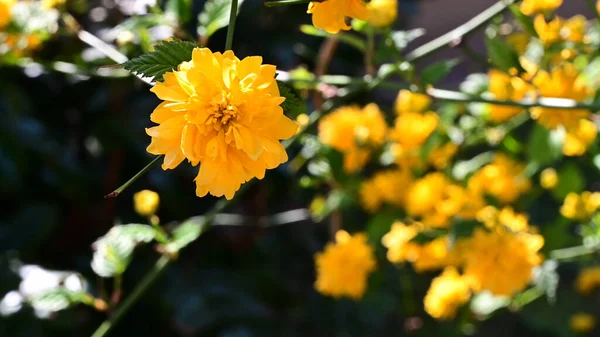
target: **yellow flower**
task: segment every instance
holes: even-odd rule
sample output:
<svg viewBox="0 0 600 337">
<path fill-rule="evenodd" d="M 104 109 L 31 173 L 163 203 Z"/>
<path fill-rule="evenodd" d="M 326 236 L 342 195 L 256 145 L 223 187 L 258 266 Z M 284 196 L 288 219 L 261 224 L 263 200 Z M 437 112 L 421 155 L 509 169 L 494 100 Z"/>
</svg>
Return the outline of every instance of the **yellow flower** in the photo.
<svg viewBox="0 0 600 337">
<path fill-rule="evenodd" d="M 526 15 L 530 16 L 539 13 L 546 13 L 554 10 L 562 5 L 563 0 L 524 0 L 520 7 L 521 12 Z"/>
<path fill-rule="evenodd" d="M 554 69 L 551 74 L 545 71 L 540 71 L 534 79 L 534 83 L 542 96 L 546 97 L 563 98 L 571 99 L 580 102 L 591 96 L 592 93 L 586 85 L 573 64 L 567 63 Z M 591 114 L 588 110 L 572 109 L 559 109 L 535 107 L 530 110 L 532 118 L 536 119 L 540 124 L 548 128 L 555 129 L 562 125 L 567 129 L 576 128 L 579 124 L 579 120 L 587 117 Z"/>
<path fill-rule="evenodd" d="M 447 267 L 441 275 L 433 279 L 429 289 L 424 299 L 424 303 L 425 311 L 434 318 L 441 320 L 448 320 L 454 318 L 459 308 L 469 301 L 471 295 L 467 279 L 459 274 L 457 270 L 453 267 Z"/>
<path fill-rule="evenodd" d="M 389 170 L 376 173 L 373 177 L 367 180 L 361 185 L 360 196 L 362 204 L 365 208 L 371 212 L 375 212 L 380 208 L 382 203 L 385 203 L 399 207 L 404 207 L 406 200 L 406 194 L 401 192 L 409 188 L 412 183 L 413 179 L 412 173 L 406 169 Z"/>
<path fill-rule="evenodd" d="M 458 146 L 453 142 L 449 142 L 441 146 L 435 148 L 430 151 L 428 155 L 428 162 L 432 164 L 433 167 L 439 170 L 442 170 L 446 168 L 458 150 Z"/>
<path fill-rule="evenodd" d="M 527 82 L 520 78 L 511 76 L 501 71 L 492 68 L 489 72 L 489 91 L 498 100 L 507 100 L 518 101 L 523 99 L 531 89 Z M 496 123 L 502 123 L 507 121 L 523 111 L 523 109 L 519 107 L 514 107 L 498 105 L 489 105 L 489 119 Z"/>
<path fill-rule="evenodd" d="M 425 94 L 417 93 L 412 92 L 407 90 L 400 90 L 395 103 L 395 110 L 396 114 L 400 115 L 406 112 L 417 113 L 421 113 L 427 110 L 431 103 L 431 98 Z"/>
<path fill-rule="evenodd" d="M 344 154 L 344 168 L 346 172 L 353 173 L 359 171 L 366 163 L 369 159 L 371 154 L 371 147 L 381 146 L 384 143 L 387 131 L 387 126 L 383 115 L 376 104 L 371 103 L 361 109 L 357 106 L 350 106 L 342 107 L 336 110 L 322 118 L 319 124 L 319 138 L 324 143 Z"/>
<path fill-rule="evenodd" d="M 134 194 L 134 208 L 137 213 L 143 216 L 147 216 L 154 215 L 158 209 L 160 200 L 158 193 L 150 190 L 143 190 Z"/>
<path fill-rule="evenodd" d="M 2 28 L 6 26 L 11 20 L 11 14 L 13 5 L 17 3 L 17 0 L 0 0 L 0 28 Z"/>
<path fill-rule="evenodd" d="M 496 295 L 502 295 L 511 296 L 525 288 L 531 279 L 533 268 L 542 262 L 542 258 L 538 253 L 545 241 L 541 235 L 520 232 L 515 234 L 500 227 L 488 232 L 481 228 L 475 229 L 474 234 L 461 243 L 461 257 L 464 273 L 472 282 L 472 289 L 477 292 L 487 290 Z"/>
<path fill-rule="evenodd" d="M 585 295 L 590 294 L 594 290 L 600 286 L 600 267 L 589 267 L 581 270 L 575 282 L 575 288 L 580 294 Z"/>
<path fill-rule="evenodd" d="M 396 142 L 406 148 L 415 148 L 421 146 L 438 126 L 439 118 L 435 112 L 428 112 L 423 114 L 412 112 L 406 112 L 397 117 L 395 123 L 393 130 L 390 131 L 390 139 Z"/>
<path fill-rule="evenodd" d="M 65 4 L 66 2 L 66 0 L 41 0 L 40 3 L 41 7 L 46 10 L 59 7 Z"/>
<path fill-rule="evenodd" d="M 570 219 L 583 221 L 589 219 L 600 207 L 600 192 L 594 192 L 584 191 L 579 195 L 573 192 L 570 193 L 566 196 L 560 211 L 563 216 Z"/>
<path fill-rule="evenodd" d="M 491 195 L 495 197 L 503 204 L 508 204 L 517 200 L 520 195 L 528 191 L 531 187 L 531 183 L 528 178 L 524 175 L 525 166 L 522 164 L 513 160 L 507 156 L 501 153 L 497 153 L 491 163 L 484 166 L 471 177 L 468 183 L 468 188 L 477 193 L 482 193 Z"/>
<path fill-rule="evenodd" d="M 392 226 L 389 232 L 383 236 L 381 241 L 384 247 L 388 248 L 387 256 L 388 260 L 393 263 L 401 263 L 407 261 L 408 257 L 414 256 L 415 249 L 415 245 L 410 242 L 419 232 L 423 228 L 422 224 L 417 223 L 407 226 L 403 222 L 397 221 Z"/>
<path fill-rule="evenodd" d="M 564 22 L 563 19 L 557 16 L 552 21 L 546 22 L 543 14 L 538 14 L 534 20 L 534 28 L 540 39 L 542 43 L 546 46 L 550 45 L 561 40 L 561 31 Z"/>
<path fill-rule="evenodd" d="M 565 40 L 579 43 L 584 41 L 585 34 L 587 21 L 586 17 L 582 15 L 577 15 L 565 21 L 563 26 L 561 30 L 561 35 Z"/>
<path fill-rule="evenodd" d="M 397 19 L 398 4 L 398 0 L 372 0 L 366 5 L 369 13 L 368 23 L 373 26 L 378 27 L 385 27 L 390 25 Z"/>
<path fill-rule="evenodd" d="M 499 226 L 509 229 L 513 232 L 526 232 L 530 230 L 528 220 L 528 216 L 525 214 L 516 212 L 510 207 L 505 207 L 499 210 L 492 206 L 487 206 L 479 211 L 477 214 L 477 220 L 484 223 L 487 228 L 493 229 Z"/>
<path fill-rule="evenodd" d="M 308 8 L 308 13 L 312 15 L 312 19 L 313 25 L 317 28 L 322 29 L 331 34 L 335 34 L 342 30 L 349 30 L 352 28 L 346 24 L 346 17 L 349 17 L 365 21 L 369 19 L 369 12 L 364 1 L 362 0 L 327 0 L 320 2 L 310 2 Z"/>
<path fill-rule="evenodd" d="M 419 148 L 403 146 L 403 145 L 396 143 L 392 143 L 390 147 L 390 152 L 395 162 L 399 167 L 404 168 L 411 168 L 413 169 L 422 166 L 421 149 Z"/>
<path fill-rule="evenodd" d="M 337 232 L 335 236 L 337 242 L 327 244 L 323 252 L 316 254 L 315 258 L 317 275 L 317 279 L 315 285 L 316 290 L 323 294 L 338 298 L 346 296 L 357 300 L 363 297 L 366 290 L 368 277 L 375 269 L 376 262 L 373 250 L 368 244 L 366 235 L 361 233 L 352 236 L 348 233 L 342 230 Z"/>
<path fill-rule="evenodd" d="M 540 177 L 540 185 L 545 189 L 552 189 L 557 186 L 558 180 L 558 175 L 555 169 L 551 168 L 547 168 L 542 171 Z"/>
<path fill-rule="evenodd" d="M 587 119 L 580 119 L 577 128 L 568 131 L 565 137 L 562 152 L 567 156 L 579 156 L 585 153 L 589 146 L 593 143 L 597 136 L 598 129 L 595 123 Z"/>
<path fill-rule="evenodd" d="M 572 315 L 569 321 L 569 324 L 572 330 L 578 333 L 585 333 L 589 332 L 595 328 L 596 322 L 594 316 L 590 314 L 586 313 L 577 313 Z"/>
<path fill-rule="evenodd" d="M 530 35 L 524 32 L 514 32 L 506 37 L 506 40 L 509 45 L 513 47 L 513 48 L 519 55 L 523 55 L 526 51 L 527 48 L 530 41 Z"/>
<path fill-rule="evenodd" d="M 415 271 L 419 273 L 426 272 L 443 268 L 449 264 L 449 239 L 447 235 L 443 235 L 433 240 L 420 245 L 415 244 L 416 247 L 413 248 L 413 253 L 408 256 L 407 260 L 413 264 Z"/>
<path fill-rule="evenodd" d="M 293 136 L 299 126 L 284 115 L 280 105 L 286 98 L 281 97 L 275 78 L 275 66 L 262 64 L 262 57 L 254 56 L 240 60 L 230 51 L 212 53 L 208 48 L 194 48 L 191 61 L 179 64 L 177 71 L 164 74 L 164 82 L 158 82 L 151 90 L 163 101 L 151 115 L 151 120 L 159 125 L 145 130 L 153 139 L 147 150 L 151 154 L 165 155 L 162 169 L 173 169 L 186 159 L 194 165 L 201 164 L 196 180 L 196 193 L 200 198 L 208 193 L 218 197 L 223 196 L 230 200 L 242 184 L 255 177 L 262 180 L 266 169 L 272 169 L 288 160 L 287 153 L 279 141 Z"/>
</svg>

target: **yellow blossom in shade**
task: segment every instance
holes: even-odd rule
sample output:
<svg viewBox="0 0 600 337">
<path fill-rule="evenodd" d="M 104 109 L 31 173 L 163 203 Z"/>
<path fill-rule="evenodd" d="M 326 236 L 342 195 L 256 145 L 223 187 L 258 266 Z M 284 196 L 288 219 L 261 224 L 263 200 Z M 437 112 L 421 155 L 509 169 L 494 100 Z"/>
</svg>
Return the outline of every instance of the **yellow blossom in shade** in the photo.
<svg viewBox="0 0 600 337">
<path fill-rule="evenodd" d="M 553 189 L 558 183 L 558 175 L 555 169 L 551 168 L 547 168 L 542 171 L 540 177 L 540 185 L 545 189 Z"/>
<path fill-rule="evenodd" d="M 366 163 L 370 157 L 372 147 L 380 146 L 384 143 L 387 132 L 387 125 L 381 112 L 376 104 L 369 104 L 362 109 L 357 106 L 350 106 L 342 107 L 334 111 L 322 118 L 319 124 L 319 139 L 324 143 L 344 154 L 344 168 L 346 172 L 351 173 L 359 171 Z"/>
<path fill-rule="evenodd" d="M 552 44 L 561 40 L 561 31 L 563 27 L 564 20 L 558 16 L 548 23 L 542 14 L 538 14 L 534 20 L 534 28 L 538 36 L 541 41 L 545 46 L 549 46 Z"/>
<path fill-rule="evenodd" d="M 585 295 L 589 294 L 596 289 L 600 287 L 600 267 L 589 267 L 587 268 L 583 268 L 580 272 L 576 279 L 575 284 L 575 289 L 581 294 Z"/>
<path fill-rule="evenodd" d="M 0 28 L 2 28 L 6 26 L 11 20 L 11 14 L 13 5 L 17 3 L 17 0 L 0 0 Z"/>
<path fill-rule="evenodd" d="M 579 220 L 581 221 L 589 219 L 600 207 L 600 192 L 593 192 L 585 191 L 580 194 L 572 192 L 567 195 L 560 210 L 561 214 L 565 217 L 574 220 Z"/>
<path fill-rule="evenodd" d="M 405 206 L 406 197 L 406 193 L 402 193 L 412 184 L 413 178 L 412 173 L 407 169 L 399 169 L 395 170 L 387 170 L 376 173 L 372 178 L 365 180 L 361 186 L 360 195 L 360 199 L 364 208 L 372 212 L 376 212 L 381 206 L 384 203 L 400 207 Z"/>
<path fill-rule="evenodd" d="M 579 119 L 579 125 L 574 129 L 568 130 L 565 137 L 562 150 L 564 155 L 569 156 L 579 156 L 585 153 L 590 145 L 593 143 L 597 135 L 598 129 L 595 123 L 586 119 Z"/>
<path fill-rule="evenodd" d="M 439 170 L 445 169 L 451 161 L 454 156 L 458 151 L 458 147 L 454 142 L 449 142 L 441 146 L 435 148 L 430 151 L 428 155 L 428 162 L 435 168 Z"/>
<path fill-rule="evenodd" d="M 491 163 L 486 165 L 476 172 L 470 179 L 468 183 L 468 188 L 477 193 L 487 194 L 495 197 L 503 204 L 508 204 L 517 200 L 520 196 L 531 188 L 531 181 L 524 175 L 525 165 L 516 161 L 501 153 L 497 153 Z"/>
<path fill-rule="evenodd" d="M 158 193 L 150 190 L 143 190 L 134 194 L 134 208 L 137 213 L 143 216 L 149 216 L 155 214 L 159 206 L 160 199 Z"/>
<path fill-rule="evenodd" d="M 427 293 L 424 298 L 424 303 L 425 311 L 434 318 L 441 320 L 448 320 L 454 318 L 459 308 L 470 300 L 471 294 L 468 281 L 465 277 L 460 275 L 455 267 L 447 267 L 440 276 L 434 278 Z"/>
<path fill-rule="evenodd" d="M 592 95 L 591 91 L 586 85 L 574 65 L 570 63 L 566 63 L 556 68 L 550 73 L 540 70 L 534 79 L 534 83 L 543 97 L 566 98 L 580 102 L 586 99 Z M 535 107 L 530 109 L 532 118 L 536 119 L 539 124 L 551 129 L 556 129 L 561 125 L 568 129 L 578 127 L 580 119 L 588 117 L 591 113 L 587 110 L 579 109 L 559 109 Z"/>
<path fill-rule="evenodd" d="M 419 113 L 423 112 L 427 110 L 431 103 L 431 98 L 427 95 L 419 93 L 415 93 L 408 90 L 400 90 L 395 103 L 395 110 L 396 114 L 400 115 L 406 112 Z"/>
<path fill-rule="evenodd" d="M 562 5 L 563 0 L 525 0 L 520 4 L 520 9 L 523 14 L 530 16 L 539 13 L 544 13 L 549 12 L 554 10 Z"/>
<path fill-rule="evenodd" d="M 564 40 L 576 42 L 583 42 L 585 35 L 587 21 L 586 17 L 582 15 L 577 15 L 565 21 L 563 26 L 561 30 L 561 35 Z"/>
<path fill-rule="evenodd" d="M 361 233 L 352 235 L 342 230 L 337 232 L 335 236 L 336 242 L 327 244 L 323 252 L 316 254 L 315 258 L 317 277 L 315 284 L 315 288 L 322 294 L 329 295 L 335 298 L 348 297 L 355 299 L 361 299 L 366 290 L 368 277 L 376 268 L 376 262 L 373 250 L 368 244 L 366 235 Z"/>
<path fill-rule="evenodd" d="M 527 48 L 530 41 L 530 35 L 524 32 L 514 32 L 506 37 L 506 42 L 520 55 L 524 54 L 525 53 Z"/>
<path fill-rule="evenodd" d="M 521 78 L 509 75 L 504 72 L 495 69 L 491 69 L 488 74 L 489 76 L 489 92 L 494 95 L 495 99 L 500 100 L 505 100 L 518 101 L 523 99 L 531 89 L 531 86 Z M 496 123 L 502 123 L 512 118 L 524 110 L 520 107 L 516 107 L 497 105 L 489 105 L 489 119 Z"/>
<path fill-rule="evenodd" d="M 395 123 L 394 127 L 390 132 L 390 139 L 407 148 L 413 148 L 421 146 L 438 126 L 439 118 L 435 112 L 428 112 L 424 114 L 410 112 L 406 112 L 397 117 Z"/>
<path fill-rule="evenodd" d="M 576 332 L 581 333 L 585 333 L 589 332 L 595 328 L 596 322 L 594 316 L 588 313 L 576 313 L 570 317 L 569 324 L 571 329 Z"/>
<path fill-rule="evenodd" d="M 477 292 L 487 290 L 496 295 L 503 295 L 510 296 L 524 289 L 531 280 L 533 268 L 542 262 L 542 258 L 538 253 L 545 241 L 541 235 L 520 232 L 514 233 L 500 227 L 489 231 L 482 228 L 476 228 L 472 236 L 461 243 L 461 262 L 463 269 L 463 274 L 472 281 L 472 289 Z"/>
<path fill-rule="evenodd" d="M 201 164 L 196 180 L 196 194 L 201 197 L 209 193 L 215 196 L 224 196 L 230 200 L 242 184 L 255 177 L 262 180 L 266 169 L 273 169 L 288 160 L 287 153 L 279 141 L 294 136 L 298 127 L 295 123 L 284 115 L 280 105 L 286 98 L 281 97 L 275 78 L 275 66 L 262 64 L 262 57 L 254 56 L 239 60 L 232 51 L 212 53 L 208 48 L 194 48 L 192 55 L 192 60 L 179 65 L 177 71 L 169 72 L 164 75 L 164 82 L 158 82 L 151 90 L 163 101 L 150 116 L 151 120 L 159 125 L 145 130 L 153 139 L 146 151 L 158 155 L 164 155 L 163 169 L 173 169 L 186 159 L 194 165 Z"/>
<path fill-rule="evenodd" d="M 387 255 L 387 259 L 393 263 L 401 263 L 407 261 L 408 257 L 414 256 L 416 246 L 410 242 L 419 233 L 423 226 L 419 223 L 414 223 L 410 225 L 405 225 L 403 222 L 397 221 L 392 226 L 389 232 L 384 235 L 381 241 L 384 247 L 388 248 Z"/>
<path fill-rule="evenodd" d="M 447 235 L 441 236 L 433 240 L 420 245 L 415 244 L 407 258 L 408 261 L 411 262 L 415 271 L 419 273 L 426 272 L 443 268 L 449 264 L 449 239 Z"/>
<path fill-rule="evenodd" d="M 396 143 L 392 143 L 390 147 L 390 152 L 393 158 L 395 163 L 400 167 L 405 168 L 409 168 L 414 169 L 422 166 L 423 164 L 421 156 L 421 148 L 417 147 L 409 147 Z"/>
<path fill-rule="evenodd" d="M 312 19 L 313 25 L 317 28 L 322 29 L 331 34 L 335 34 L 342 30 L 350 30 L 351 28 L 346 22 L 347 17 L 353 18 L 365 21 L 369 19 L 369 12 L 365 3 L 363 0 L 327 0 L 320 2 L 310 2 L 308 8 L 308 13 L 312 15 Z"/>
<path fill-rule="evenodd" d="M 395 21 L 397 17 L 398 7 L 398 0 L 372 0 L 366 5 L 369 13 L 368 23 L 373 26 L 378 27 L 385 27 L 391 25 Z"/>
</svg>

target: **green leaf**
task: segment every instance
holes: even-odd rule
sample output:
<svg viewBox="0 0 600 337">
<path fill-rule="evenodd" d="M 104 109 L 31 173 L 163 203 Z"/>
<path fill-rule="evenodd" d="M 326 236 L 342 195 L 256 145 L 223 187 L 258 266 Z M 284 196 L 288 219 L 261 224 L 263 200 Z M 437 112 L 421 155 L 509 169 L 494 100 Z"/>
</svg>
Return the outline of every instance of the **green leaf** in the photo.
<svg viewBox="0 0 600 337">
<path fill-rule="evenodd" d="M 427 67 L 422 71 L 421 76 L 421 83 L 424 88 L 428 85 L 432 85 L 445 78 L 451 71 L 459 62 L 458 59 L 450 59 L 435 63 Z"/>
<path fill-rule="evenodd" d="M 176 227 L 172 232 L 172 237 L 171 241 L 164 246 L 165 250 L 170 253 L 176 253 L 189 244 L 194 241 L 203 233 L 207 230 L 208 226 L 207 222 L 204 217 L 198 216 L 200 217 L 193 217 L 183 222 Z"/>
<path fill-rule="evenodd" d="M 157 80 L 162 82 L 164 73 L 178 69 L 178 65 L 185 61 L 191 61 L 193 49 L 197 47 L 196 43 L 186 41 L 176 40 L 158 43 L 155 47 L 155 50 L 128 61 L 123 64 L 124 68 L 130 72 L 130 73 Z"/>
<path fill-rule="evenodd" d="M 296 95 L 291 88 L 286 85 L 281 81 L 277 81 L 280 93 L 280 96 L 287 98 L 281 105 L 282 108 L 287 116 L 292 116 L 294 117 L 306 112 L 306 107 L 303 100 Z"/>
<path fill-rule="evenodd" d="M 510 69 L 515 68 L 520 72 L 524 71 L 519 62 L 519 57 L 515 50 L 511 48 L 508 44 L 498 38 L 491 38 L 486 36 L 485 40 L 488 56 L 492 64 L 497 68 L 505 72 L 509 72 Z"/>
<path fill-rule="evenodd" d="M 197 33 L 205 39 L 207 39 L 211 36 L 218 30 L 228 25 L 231 8 L 231 0 L 209 0 L 205 3 L 203 11 L 198 16 L 198 20 Z M 238 0 L 238 15 L 240 10 L 243 0 Z"/>
<path fill-rule="evenodd" d="M 381 250 L 380 243 L 383 236 L 390 231 L 392 225 L 396 220 L 400 219 L 400 215 L 398 211 L 391 209 L 384 209 L 384 210 L 377 212 L 370 220 L 367 225 L 367 229 L 368 237 L 369 241 L 376 247 L 377 251 Z"/>
<path fill-rule="evenodd" d="M 150 242 L 155 238 L 156 232 L 153 228 L 147 225 L 137 224 L 114 226 L 109 232 L 94 243 L 95 250 L 91 264 L 92 268 L 96 274 L 102 277 L 111 277 L 122 274 L 126 269 L 131 259 L 134 248 L 140 243 Z"/>
<path fill-rule="evenodd" d="M 53 312 L 59 311 L 67 308 L 73 304 L 81 302 L 82 294 L 78 292 L 73 292 L 64 288 L 57 288 L 29 298 L 28 301 L 33 308 L 37 310 Z"/>
<path fill-rule="evenodd" d="M 174 16 L 177 17 L 180 24 L 183 24 L 187 22 L 191 19 L 192 12 L 192 4 L 191 0 L 168 0 L 165 7 L 165 12 Z"/>
<path fill-rule="evenodd" d="M 571 192 L 579 193 L 583 191 L 585 186 L 585 181 L 583 177 L 583 173 L 577 164 L 571 163 L 564 166 L 558 170 L 558 182 L 555 188 L 551 191 L 554 197 L 559 201 L 563 201 L 567 194 Z"/>
<path fill-rule="evenodd" d="M 554 136 L 552 132 L 537 124 L 535 124 L 534 128 L 530 135 L 529 141 L 527 143 L 527 155 L 530 162 L 533 162 L 541 166 L 545 166 L 553 162 L 562 156 L 562 143 Z"/>
<path fill-rule="evenodd" d="M 509 8 L 513 15 L 519 22 L 523 28 L 525 32 L 526 32 L 530 35 L 536 37 L 538 36 L 533 23 L 533 18 L 529 16 L 524 15 L 519 8 L 519 6 L 515 4 L 509 6 Z"/>
</svg>

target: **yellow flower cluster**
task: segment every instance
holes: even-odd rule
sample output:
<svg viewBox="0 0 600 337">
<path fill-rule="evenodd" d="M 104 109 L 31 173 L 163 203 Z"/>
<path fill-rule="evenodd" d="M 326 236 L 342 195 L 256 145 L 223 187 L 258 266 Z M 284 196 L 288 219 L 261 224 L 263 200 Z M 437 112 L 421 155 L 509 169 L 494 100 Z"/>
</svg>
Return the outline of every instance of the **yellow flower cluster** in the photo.
<svg viewBox="0 0 600 337">
<path fill-rule="evenodd" d="M 456 269 L 452 267 L 447 267 L 440 276 L 434 278 L 424 299 L 424 305 L 426 312 L 436 319 L 445 320 L 454 318 L 459 308 L 470 300 L 471 294 L 469 283 L 465 276 L 460 275 Z"/>
<path fill-rule="evenodd" d="M 558 16 L 557 16 L 552 20 L 548 22 L 541 13 L 534 18 L 534 28 L 544 46 L 549 46 L 557 42 L 564 41 L 569 41 L 577 43 L 585 42 L 585 31 L 587 20 L 584 16 L 578 15 L 566 20 Z"/>
<path fill-rule="evenodd" d="M 371 178 L 365 181 L 361 185 L 360 196 L 362 203 L 367 210 L 374 212 L 378 210 L 383 203 L 399 207 L 404 207 L 406 200 L 406 193 L 403 192 L 412 184 L 413 178 L 412 173 L 408 170 L 402 169 L 382 171 L 377 173 Z"/>
<path fill-rule="evenodd" d="M 520 196 L 531 188 L 531 182 L 524 174 L 525 166 L 522 164 L 501 153 L 497 153 L 491 163 L 483 167 L 470 178 L 468 184 L 469 189 L 477 193 L 486 194 L 490 195 L 496 198 L 503 204 L 508 204 L 517 200 Z"/>
<path fill-rule="evenodd" d="M 346 22 L 347 17 L 355 18 L 364 21 L 369 19 L 369 12 L 365 3 L 364 0 L 327 0 L 319 2 L 310 2 L 308 8 L 308 13 L 312 15 L 312 19 L 313 25 L 317 28 L 322 29 L 331 34 L 335 34 L 342 30 L 350 30 L 351 28 Z"/>
<path fill-rule="evenodd" d="M 446 168 L 450 163 L 450 162 L 457 152 L 459 147 L 453 142 L 449 142 L 445 144 L 434 148 L 429 152 L 427 160 L 434 168 L 438 170 L 442 170 Z"/>
<path fill-rule="evenodd" d="M 499 228 L 508 229 L 513 232 L 527 232 L 533 229 L 529 226 L 528 217 L 526 214 L 516 212 L 510 207 L 505 207 L 500 210 L 492 206 L 487 206 L 478 212 L 477 213 L 477 220 L 484 224 L 488 229 L 497 229 Z"/>
<path fill-rule="evenodd" d="M 230 51 L 213 53 L 208 48 L 194 48 L 191 61 L 181 63 L 177 70 L 164 74 L 164 82 L 158 82 L 151 90 L 163 101 L 151 115 L 151 120 L 159 125 L 146 129 L 147 134 L 153 138 L 146 151 L 158 155 L 165 155 L 162 169 L 173 169 L 186 159 L 194 165 L 201 164 L 196 180 L 196 194 L 200 197 L 210 194 L 231 199 L 242 184 L 255 177 L 262 180 L 266 169 L 272 169 L 288 160 L 287 153 L 279 141 L 294 136 L 298 127 L 295 123 L 284 115 L 280 105 L 286 98 L 281 97 L 275 78 L 275 66 L 262 64 L 262 57 L 255 56 L 239 59 Z"/>
<path fill-rule="evenodd" d="M 361 299 L 365 292 L 367 287 L 368 276 L 376 269 L 376 262 L 373 250 L 368 244 L 366 235 L 361 233 L 352 235 L 343 230 L 337 232 L 335 236 L 336 242 L 327 244 L 323 252 L 316 254 L 315 258 L 317 277 L 315 284 L 316 290 L 323 294 L 329 295 L 335 298 L 345 297 L 349 297 L 353 299 Z"/>
<path fill-rule="evenodd" d="M 521 101 L 531 90 L 531 86 L 521 78 L 517 76 L 511 76 L 505 73 L 495 69 L 491 69 L 488 74 L 489 76 L 489 90 L 491 94 L 493 94 L 495 99 L 500 100 L 504 100 Z M 489 105 L 489 119 L 496 123 L 504 123 L 523 111 L 523 109 L 519 107 L 504 106 L 498 105 Z"/>
<path fill-rule="evenodd" d="M 381 112 L 376 104 L 369 104 L 362 109 L 357 106 L 348 106 L 339 108 L 321 119 L 319 123 L 319 139 L 324 143 L 344 154 L 344 170 L 349 173 L 354 173 L 360 171 L 371 157 L 372 148 L 380 147 L 384 142 L 387 134 L 387 125 Z"/>
<path fill-rule="evenodd" d="M 560 211 L 563 216 L 570 219 L 583 221 L 589 219 L 600 207 L 600 192 L 593 192 L 585 191 L 580 194 L 571 192 L 566 196 Z"/>
<path fill-rule="evenodd" d="M 591 292 L 600 287 L 600 267 L 589 267 L 587 268 L 583 268 L 580 272 L 575 282 L 575 289 L 580 293 L 584 295 L 590 294 Z"/>
<path fill-rule="evenodd" d="M 587 119 L 580 119 L 578 125 L 574 128 L 567 131 L 564 141 L 562 151 L 567 156 L 579 156 L 584 154 L 596 138 L 598 131 L 597 125 L 593 122 Z"/>
<path fill-rule="evenodd" d="M 537 13 L 546 13 L 554 10 L 562 5 L 563 0 L 525 0 L 521 3 L 520 8 L 521 12 L 526 15 L 533 15 Z"/>
</svg>

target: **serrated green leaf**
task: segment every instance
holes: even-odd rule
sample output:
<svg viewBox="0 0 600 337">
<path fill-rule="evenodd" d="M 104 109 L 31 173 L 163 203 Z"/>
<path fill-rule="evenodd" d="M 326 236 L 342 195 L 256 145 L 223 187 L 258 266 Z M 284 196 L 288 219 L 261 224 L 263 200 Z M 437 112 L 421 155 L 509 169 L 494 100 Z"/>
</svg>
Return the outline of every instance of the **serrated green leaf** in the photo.
<svg viewBox="0 0 600 337">
<path fill-rule="evenodd" d="M 287 116 L 297 116 L 302 113 L 305 113 L 306 107 L 303 100 L 296 95 L 291 88 L 286 85 L 281 81 L 277 81 L 280 93 L 280 96 L 287 98 L 281 105 L 282 108 Z"/>
<path fill-rule="evenodd" d="M 211 36 L 218 30 L 228 25 L 231 8 L 231 0 L 208 0 L 205 5 L 202 11 L 198 16 L 198 20 L 197 33 L 205 39 L 207 39 Z M 240 10 L 243 0 L 238 0 L 238 15 Z"/>
<path fill-rule="evenodd" d="M 193 217 L 183 222 L 176 227 L 172 232 L 172 237 L 171 241 L 164 246 L 166 251 L 170 253 L 175 253 L 197 239 L 201 234 L 205 232 L 208 227 L 207 222 L 204 217 Z"/>
<path fill-rule="evenodd" d="M 134 248 L 140 243 L 149 242 L 155 238 L 156 232 L 153 228 L 147 225 L 137 224 L 130 224 L 113 227 L 104 237 L 102 237 L 94 243 L 95 249 L 91 266 L 95 273 L 102 277 L 111 277 L 122 274 L 126 269 L 131 259 Z"/>
<path fill-rule="evenodd" d="M 80 293 L 73 292 L 68 290 L 64 288 L 56 288 L 58 289 L 53 289 L 41 294 L 32 296 L 28 300 L 29 303 L 34 309 L 44 311 L 54 312 L 62 310 L 67 308 L 73 304 L 80 302 L 82 297 Z"/>
<path fill-rule="evenodd" d="M 497 68 L 505 72 L 509 72 L 513 68 L 518 70 L 520 72 L 524 71 L 519 61 L 519 57 L 515 50 L 513 49 L 503 41 L 498 38 L 491 38 L 486 36 L 485 41 L 488 57 L 493 65 Z"/>
<path fill-rule="evenodd" d="M 509 6 L 509 8 L 513 15 L 519 22 L 523 28 L 525 32 L 526 32 L 530 35 L 535 37 L 538 36 L 536 31 L 535 30 L 532 17 L 524 15 L 521 11 L 518 5 L 514 4 L 513 4 Z"/>
<path fill-rule="evenodd" d="M 161 81 L 163 80 L 163 75 L 167 72 L 172 71 L 177 69 L 178 65 L 185 61 L 191 60 L 193 49 L 197 47 L 195 43 L 187 41 L 175 40 L 158 43 L 155 47 L 155 50 L 128 61 L 123 64 L 124 68 L 133 74 Z"/>
<path fill-rule="evenodd" d="M 432 85 L 445 78 L 451 71 L 459 62 L 458 59 L 450 59 L 435 63 L 427 67 L 422 71 L 421 76 L 421 84 L 424 88 L 428 85 Z"/>
<path fill-rule="evenodd" d="M 192 12 L 192 4 L 191 0 L 168 0 L 165 6 L 165 12 L 173 15 L 177 18 L 180 24 L 183 24 L 187 22 L 191 19 Z"/>
</svg>

